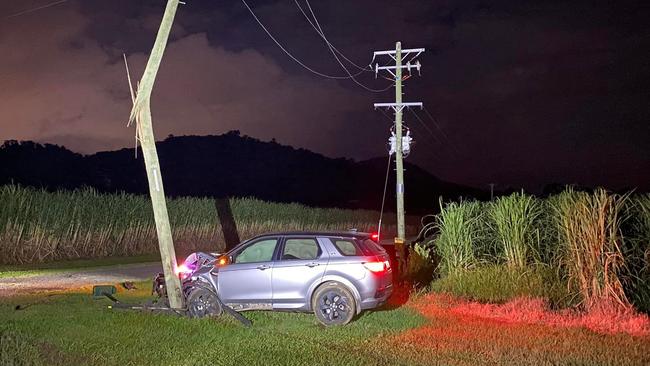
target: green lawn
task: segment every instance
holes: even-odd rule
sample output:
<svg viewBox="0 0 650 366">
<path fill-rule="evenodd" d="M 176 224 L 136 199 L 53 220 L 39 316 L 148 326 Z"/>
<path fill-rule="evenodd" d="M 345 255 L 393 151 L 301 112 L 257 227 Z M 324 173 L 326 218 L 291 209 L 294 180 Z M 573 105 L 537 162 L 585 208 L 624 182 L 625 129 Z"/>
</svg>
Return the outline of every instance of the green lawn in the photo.
<svg viewBox="0 0 650 366">
<path fill-rule="evenodd" d="M 154 262 L 160 261 L 160 257 L 157 253 L 152 255 L 145 255 L 125 257 L 111 257 L 91 259 L 83 259 L 32 264 L 16 265 L 0 265 L 0 278 L 32 276 L 58 272 L 79 271 L 85 270 L 90 268 L 139 263 Z"/>
<path fill-rule="evenodd" d="M 253 321 L 253 328 L 245 328 L 228 316 L 213 320 L 188 319 L 165 315 L 153 315 L 108 309 L 109 300 L 94 300 L 87 294 L 62 294 L 43 298 L 43 302 L 18 311 L 14 310 L 17 304 L 25 305 L 39 300 L 35 298 L 0 300 L 0 365 L 19 359 L 25 364 L 68 365 L 346 365 L 531 364 L 541 365 L 552 364 L 622 364 L 641 365 L 650 363 L 650 339 L 625 335 L 604 335 L 578 328 L 556 328 L 540 325 L 509 324 L 497 321 L 448 313 L 444 308 L 426 303 L 427 297 L 416 299 L 413 306 L 403 306 L 396 309 L 363 313 L 357 320 L 345 327 L 327 328 L 319 326 L 311 314 L 259 312 L 243 313 Z M 139 291 L 117 294 L 123 300 L 138 301 L 145 299 L 149 284 L 141 282 Z"/>
</svg>

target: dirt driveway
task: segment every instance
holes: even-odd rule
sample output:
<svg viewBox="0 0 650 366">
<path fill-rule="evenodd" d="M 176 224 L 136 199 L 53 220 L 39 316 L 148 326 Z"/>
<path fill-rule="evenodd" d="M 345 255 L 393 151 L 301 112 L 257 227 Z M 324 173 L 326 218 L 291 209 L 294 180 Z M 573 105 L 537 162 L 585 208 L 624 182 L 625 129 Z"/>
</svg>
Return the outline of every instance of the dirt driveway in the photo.
<svg viewBox="0 0 650 366">
<path fill-rule="evenodd" d="M 40 275 L 0 278 L 0 298 L 27 294 L 55 291 L 59 291 L 100 284 L 111 284 L 120 283 L 126 281 L 140 281 L 150 279 L 157 273 L 161 272 L 162 268 L 160 263 L 143 263 L 135 264 L 121 265 L 83 270 L 73 270 L 47 273 Z"/>
</svg>

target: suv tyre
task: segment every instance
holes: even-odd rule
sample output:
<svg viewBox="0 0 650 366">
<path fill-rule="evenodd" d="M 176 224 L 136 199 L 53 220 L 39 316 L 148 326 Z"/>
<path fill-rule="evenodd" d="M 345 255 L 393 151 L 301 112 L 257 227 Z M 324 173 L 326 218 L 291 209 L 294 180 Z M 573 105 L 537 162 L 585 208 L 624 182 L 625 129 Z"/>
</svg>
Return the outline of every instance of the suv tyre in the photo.
<svg viewBox="0 0 650 366">
<path fill-rule="evenodd" d="M 202 286 L 197 286 L 190 289 L 186 301 L 189 315 L 193 318 L 212 317 L 217 317 L 222 314 L 223 310 L 215 292 Z"/>
<path fill-rule="evenodd" d="M 344 325 L 349 323 L 354 317 L 356 313 L 356 303 L 353 294 L 348 288 L 341 284 L 336 282 L 327 282 L 317 288 L 312 298 L 312 309 L 318 321 L 322 324 L 326 326 Z"/>
</svg>

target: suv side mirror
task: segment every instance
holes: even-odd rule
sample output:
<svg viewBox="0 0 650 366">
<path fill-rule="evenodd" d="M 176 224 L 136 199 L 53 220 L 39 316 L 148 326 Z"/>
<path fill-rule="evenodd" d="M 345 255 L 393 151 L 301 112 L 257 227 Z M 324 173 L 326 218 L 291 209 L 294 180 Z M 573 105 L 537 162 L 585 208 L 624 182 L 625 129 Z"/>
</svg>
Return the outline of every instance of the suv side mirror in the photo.
<svg viewBox="0 0 650 366">
<path fill-rule="evenodd" d="M 228 255 L 223 255 L 217 259 L 215 263 L 215 267 L 221 267 L 229 264 L 232 263 L 233 259 L 232 256 Z"/>
</svg>

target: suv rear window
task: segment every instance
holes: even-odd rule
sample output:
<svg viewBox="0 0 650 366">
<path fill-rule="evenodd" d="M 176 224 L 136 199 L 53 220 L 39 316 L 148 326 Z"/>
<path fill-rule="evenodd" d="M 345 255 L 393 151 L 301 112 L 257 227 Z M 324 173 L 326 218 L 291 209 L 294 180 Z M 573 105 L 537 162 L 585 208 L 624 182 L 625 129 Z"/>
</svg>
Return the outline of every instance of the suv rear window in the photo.
<svg viewBox="0 0 650 366">
<path fill-rule="evenodd" d="M 352 239 L 330 238 L 331 241 L 337 249 L 341 255 L 346 256 L 369 256 L 385 254 L 385 250 L 375 242 L 369 239 L 364 240 L 360 239 Z"/>
<path fill-rule="evenodd" d="M 367 239 L 363 241 L 363 246 L 365 246 L 369 252 L 370 252 L 374 255 L 378 255 L 385 254 L 386 252 L 384 248 L 374 241 L 369 239 Z"/>
<path fill-rule="evenodd" d="M 329 238 L 332 242 L 341 255 L 346 256 L 362 256 L 363 253 L 353 239 L 345 239 Z"/>
</svg>

